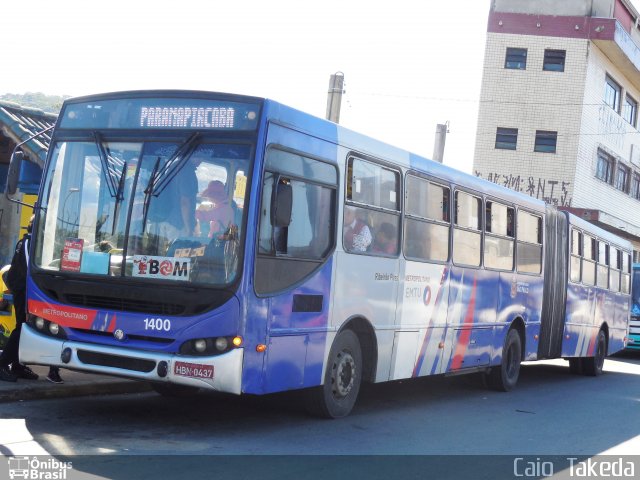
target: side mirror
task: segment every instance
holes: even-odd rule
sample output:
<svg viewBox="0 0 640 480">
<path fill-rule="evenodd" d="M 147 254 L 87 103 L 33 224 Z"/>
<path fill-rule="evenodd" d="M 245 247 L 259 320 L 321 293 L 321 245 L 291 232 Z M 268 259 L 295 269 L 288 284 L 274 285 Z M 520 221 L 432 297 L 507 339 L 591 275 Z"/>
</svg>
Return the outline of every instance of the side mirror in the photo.
<svg viewBox="0 0 640 480">
<path fill-rule="evenodd" d="M 273 195 L 271 213 L 271 222 L 274 227 L 287 227 L 291 224 L 292 204 L 292 188 L 290 183 L 284 182 L 282 178 L 279 178 L 276 183 Z"/>
<path fill-rule="evenodd" d="M 12 155 L 7 175 L 6 190 L 7 195 L 14 195 L 17 191 L 21 168 L 22 162 L 24 159 L 24 153 L 21 151 L 15 151 Z"/>
</svg>

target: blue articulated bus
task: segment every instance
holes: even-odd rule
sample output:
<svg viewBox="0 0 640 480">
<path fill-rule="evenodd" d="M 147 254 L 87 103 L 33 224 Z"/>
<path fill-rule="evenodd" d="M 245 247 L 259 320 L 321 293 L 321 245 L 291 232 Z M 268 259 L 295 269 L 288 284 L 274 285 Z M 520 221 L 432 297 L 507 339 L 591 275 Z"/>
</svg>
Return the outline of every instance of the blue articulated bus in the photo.
<svg viewBox="0 0 640 480">
<path fill-rule="evenodd" d="M 261 394 L 306 388 L 308 409 L 324 417 L 343 417 L 352 410 L 362 382 L 378 382 L 437 374 L 483 373 L 494 388 L 506 391 L 516 386 L 522 360 L 568 358 L 572 371 L 600 375 L 605 356 L 626 347 L 630 303 L 630 243 L 540 201 L 455 170 L 267 99 L 215 93 L 184 91 L 143 91 L 105 94 L 66 100 L 55 127 L 41 187 L 31 245 L 28 286 L 29 319 L 22 332 L 20 356 L 24 363 L 51 365 L 148 381 L 162 394 L 180 394 L 202 388 L 237 394 Z"/>
</svg>

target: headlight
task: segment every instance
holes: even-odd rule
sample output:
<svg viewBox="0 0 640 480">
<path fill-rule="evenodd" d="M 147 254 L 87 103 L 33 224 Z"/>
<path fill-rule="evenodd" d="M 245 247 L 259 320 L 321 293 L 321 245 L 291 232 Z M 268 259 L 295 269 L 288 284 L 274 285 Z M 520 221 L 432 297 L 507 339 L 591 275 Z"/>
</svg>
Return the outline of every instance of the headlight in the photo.
<svg viewBox="0 0 640 480">
<path fill-rule="evenodd" d="M 42 330 L 44 329 L 45 323 L 44 319 L 39 317 L 37 317 L 35 321 L 35 325 L 37 329 Z"/>
<path fill-rule="evenodd" d="M 205 352 L 207 346 L 206 342 L 207 341 L 203 339 L 199 339 L 194 341 L 194 348 L 196 352 L 201 353 Z"/>
<path fill-rule="evenodd" d="M 217 337 L 215 341 L 215 346 L 218 351 L 223 351 L 227 349 L 228 347 L 228 340 L 224 337 Z"/>
<path fill-rule="evenodd" d="M 53 322 L 49 324 L 49 330 L 51 334 L 55 336 L 56 335 L 59 333 L 59 325 Z"/>
</svg>

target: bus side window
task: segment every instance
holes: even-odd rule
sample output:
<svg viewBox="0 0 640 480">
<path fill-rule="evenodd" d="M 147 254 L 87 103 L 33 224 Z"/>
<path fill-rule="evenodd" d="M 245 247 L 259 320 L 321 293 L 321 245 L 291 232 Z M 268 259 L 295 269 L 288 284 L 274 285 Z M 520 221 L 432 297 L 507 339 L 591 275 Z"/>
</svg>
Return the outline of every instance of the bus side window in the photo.
<svg viewBox="0 0 640 480">
<path fill-rule="evenodd" d="M 596 243 L 596 239 L 588 235 L 583 235 L 583 247 L 582 270 L 582 281 L 587 285 L 595 285 L 596 275 L 596 260 L 597 256 Z"/>
<path fill-rule="evenodd" d="M 542 217 L 527 212 L 520 209 L 517 213 L 517 272 L 524 273 L 540 274 L 542 271 L 542 241 L 543 237 L 542 226 Z"/>
<path fill-rule="evenodd" d="M 571 233 L 571 249 L 570 272 L 570 280 L 575 283 L 579 283 L 581 280 L 581 266 L 582 244 L 582 233 L 572 228 Z"/>
<path fill-rule="evenodd" d="M 481 262 L 481 199 L 464 192 L 459 191 L 455 192 L 454 209 L 453 252 L 453 260 L 455 264 L 462 265 L 479 267 Z"/>
<path fill-rule="evenodd" d="M 301 280 L 319 266 L 335 246 L 335 219 L 337 172 L 334 166 L 292 153 L 273 148 L 267 152 L 265 163 L 266 170 L 262 186 L 262 196 L 258 233 L 258 257 L 256 261 L 256 292 L 263 294 L 272 293 L 288 287 Z M 291 216 L 288 225 L 276 224 L 282 220 L 274 218 L 274 190 L 279 182 L 286 184 L 290 195 Z"/>
<path fill-rule="evenodd" d="M 346 251 L 352 253 L 364 253 L 380 256 L 397 256 L 399 252 L 400 222 L 400 176 L 399 172 L 374 163 L 350 156 L 347 163 L 347 193 L 343 219 L 343 246 Z"/>
<path fill-rule="evenodd" d="M 449 233 L 450 229 L 449 222 L 449 201 L 450 189 L 413 175 L 407 175 L 406 184 L 404 253 L 406 258 L 412 260 L 446 262 L 449 258 Z"/>
</svg>

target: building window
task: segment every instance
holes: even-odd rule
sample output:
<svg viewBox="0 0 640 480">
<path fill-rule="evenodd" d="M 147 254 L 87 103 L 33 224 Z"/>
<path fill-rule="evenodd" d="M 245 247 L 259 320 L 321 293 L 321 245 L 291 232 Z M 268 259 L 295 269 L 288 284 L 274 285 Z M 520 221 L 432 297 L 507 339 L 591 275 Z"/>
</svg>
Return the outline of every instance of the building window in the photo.
<svg viewBox="0 0 640 480">
<path fill-rule="evenodd" d="M 636 173 L 634 173 L 634 174 L 631 181 L 630 194 L 633 198 L 640 200 L 640 174 Z"/>
<path fill-rule="evenodd" d="M 617 167 L 616 173 L 615 188 L 621 191 L 626 192 L 629 179 L 630 175 L 630 171 L 627 167 L 620 163 L 619 163 Z"/>
<path fill-rule="evenodd" d="M 636 127 L 638 103 L 634 99 L 628 95 L 626 95 L 623 109 L 622 114 L 624 119 L 632 126 Z"/>
<path fill-rule="evenodd" d="M 537 130 L 536 133 L 534 149 L 535 152 L 550 153 L 556 153 L 557 136 L 557 132 L 553 131 L 541 131 Z"/>
<path fill-rule="evenodd" d="M 621 111 L 620 110 L 621 87 L 611 77 L 607 76 L 606 79 L 605 85 L 604 102 L 617 112 Z"/>
<path fill-rule="evenodd" d="M 507 48 L 506 52 L 505 65 L 505 69 L 526 69 L 527 49 L 519 48 Z"/>
<path fill-rule="evenodd" d="M 614 161 L 613 157 L 607 154 L 601 150 L 598 150 L 598 157 L 596 173 L 596 177 L 603 181 L 607 183 L 612 183 L 613 167 Z"/>
<path fill-rule="evenodd" d="M 516 150 L 517 143 L 518 129 L 508 128 L 502 128 L 498 127 L 496 135 L 495 148 L 497 149 L 501 149 Z"/>
<path fill-rule="evenodd" d="M 566 51 L 564 50 L 556 50 L 546 49 L 544 55 L 543 70 L 552 71 L 563 72 L 564 70 Z"/>
</svg>

